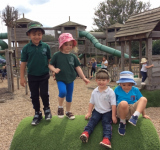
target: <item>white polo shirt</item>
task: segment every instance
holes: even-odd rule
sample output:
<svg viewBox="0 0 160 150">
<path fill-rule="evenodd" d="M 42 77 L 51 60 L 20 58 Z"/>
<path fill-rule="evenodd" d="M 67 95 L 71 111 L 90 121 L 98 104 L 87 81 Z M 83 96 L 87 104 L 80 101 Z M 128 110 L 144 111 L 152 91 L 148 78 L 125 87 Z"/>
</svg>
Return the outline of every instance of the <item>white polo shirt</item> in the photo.
<svg viewBox="0 0 160 150">
<path fill-rule="evenodd" d="M 96 111 L 103 114 L 104 113 L 108 112 L 112 110 L 112 105 L 116 105 L 116 97 L 114 92 L 113 89 L 111 89 L 108 85 L 108 87 L 105 91 L 101 92 L 99 92 L 98 87 L 94 89 L 91 95 L 90 104 L 91 102 L 94 106 Z"/>
</svg>

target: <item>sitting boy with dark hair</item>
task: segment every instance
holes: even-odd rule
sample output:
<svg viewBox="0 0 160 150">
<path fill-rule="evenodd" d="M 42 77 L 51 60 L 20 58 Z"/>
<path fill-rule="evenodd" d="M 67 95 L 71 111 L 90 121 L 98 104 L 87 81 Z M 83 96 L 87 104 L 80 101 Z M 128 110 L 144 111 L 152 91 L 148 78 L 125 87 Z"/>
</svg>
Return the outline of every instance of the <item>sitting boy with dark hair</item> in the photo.
<svg viewBox="0 0 160 150">
<path fill-rule="evenodd" d="M 120 73 L 120 79 L 116 82 L 119 83 L 119 86 L 115 88 L 116 99 L 117 105 L 117 115 L 120 120 L 118 131 L 119 134 L 123 136 L 124 134 L 125 136 L 126 124 L 126 120 L 133 125 L 136 126 L 136 124 L 138 120 L 139 115 L 142 113 L 142 115 L 144 118 L 151 119 L 145 114 L 145 110 L 144 112 L 147 103 L 147 99 L 144 97 L 142 95 L 138 88 L 134 86 L 136 83 L 134 80 L 133 73 L 129 71 L 124 71 Z"/>
</svg>

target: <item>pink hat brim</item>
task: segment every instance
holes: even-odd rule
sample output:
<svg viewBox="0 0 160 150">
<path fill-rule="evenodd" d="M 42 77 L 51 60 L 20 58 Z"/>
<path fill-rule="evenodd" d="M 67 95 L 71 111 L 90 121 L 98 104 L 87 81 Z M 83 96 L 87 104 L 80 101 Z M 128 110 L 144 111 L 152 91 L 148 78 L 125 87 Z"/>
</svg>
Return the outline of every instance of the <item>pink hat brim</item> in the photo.
<svg viewBox="0 0 160 150">
<path fill-rule="evenodd" d="M 62 43 L 59 45 L 59 49 L 64 43 L 68 42 L 73 41 L 73 46 L 75 47 L 77 45 L 77 41 L 74 39 L 69 39 L 67 40 L 66 40 Z"/>
</svg>

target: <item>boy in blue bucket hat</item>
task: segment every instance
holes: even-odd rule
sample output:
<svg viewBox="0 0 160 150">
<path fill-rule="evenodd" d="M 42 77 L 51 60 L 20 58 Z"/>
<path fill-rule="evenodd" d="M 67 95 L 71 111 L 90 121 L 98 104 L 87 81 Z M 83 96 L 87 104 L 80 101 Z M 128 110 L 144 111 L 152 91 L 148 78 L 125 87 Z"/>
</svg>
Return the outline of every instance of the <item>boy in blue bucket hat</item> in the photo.
<svg viewBox="0 0 160 150">
<path fill-rule="evenodd" d="M 120 121 L 118 129 L 118 133 L 123 136 L 125 135 L 126 125 L 126 120 L 133 125 L 136 126 L 137 121 L 140 114 L 142 113 L 142 116 L 145 118 L 150 119 L 150 117 L 145 114 L 145 110 L 144 112 L 147 103 L 147 99 L 144 97 L 142 95 L 138 88 L 134 86 L 136 83 L 134 80 L 134 76 L 132 72 L 128 71 L 122 71 L 120 74 L 120 79 L 116 82 L 120 85 L 115 88 L 115 90 L 117 107 L 117 117 L 120 118 Z"/>
</svg>

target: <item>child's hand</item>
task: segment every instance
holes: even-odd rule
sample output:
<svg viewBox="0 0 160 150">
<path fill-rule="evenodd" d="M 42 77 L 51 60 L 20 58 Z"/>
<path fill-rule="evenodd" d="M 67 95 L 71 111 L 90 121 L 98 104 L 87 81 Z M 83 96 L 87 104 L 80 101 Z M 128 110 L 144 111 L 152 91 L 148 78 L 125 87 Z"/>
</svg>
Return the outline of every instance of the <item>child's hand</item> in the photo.
<svg viewBox="0 0 160 150">
<path fill-rule="evenodd" d="M 152 64 L 152 68 L 154 65 L 155 64 Z"/>
<path fill-rule="evenodd" d="M 151 119 L 149 116 L 145 115 L 143 115 L 144 118 L 152 120 Z"/>
<path fill-rule="evenodd" d="M 26 82 L 25 78 L 21 78 L 20 81 L 21 86 L 25 87 L 26 86 Z"/>
<path fill-rule="evenodd" d="M 83 81 L 87 84 L 91 82 L 86 78 L 83 79 Z"/>
<path fill-rule="evenodd" d="M 52 75 L 54 79 L 55 80 L 56 80 L 55 76 L 55 72 L 53 72 Z"/>
<path fill-rule="evenodd" d="M 117 123 L 117 119 L 116 116 L 112 116 L 112 120 L 115 125 Z"/>
<path fill-rule="evenodd" d="M 91 116 L 90 112 L 89 114 L 88 112 L 85 116 L 85 118 L 86 120 L 90 118 Z"/>
<path fill-rule="evenodd" d="M 59 68 L 55 68 L 54 72 L 57 74 L 61 71 L 60 70 Z"/>
</svg>

